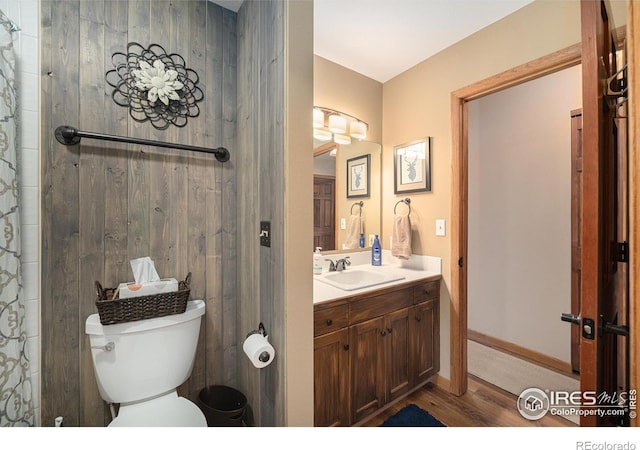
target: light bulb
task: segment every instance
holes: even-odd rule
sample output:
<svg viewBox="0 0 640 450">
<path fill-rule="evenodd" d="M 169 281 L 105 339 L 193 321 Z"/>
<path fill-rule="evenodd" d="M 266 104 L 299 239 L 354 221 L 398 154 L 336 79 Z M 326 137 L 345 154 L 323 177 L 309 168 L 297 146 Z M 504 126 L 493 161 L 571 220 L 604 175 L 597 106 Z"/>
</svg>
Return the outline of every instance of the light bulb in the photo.
<svg viewBox="0 0 640 450">
<path fill-rule="evenodd" d="M 323 141 L 328 141 L 332 139 L 332 133 L 324 129 L 314 129 L 313 137 L 318 140 Z"/>
<path fill-rule="evenodd" d="M 345 118 L 336 114 L 329 116 L 329 130 L 334 133 L 344 134 L 346 131 L 347 123 Z"/>
<path fill-rule="evenodd" d="M 325 117 L 323 111 L 315 108 L 313 110 L 313 127 L 316 128 L 323 128 L 324 126 L 324 121 Z"/>
<path fill-rule="evenodd" d="M 357 120 L 353 120 L 350 125 L 350 134 L 353 138 L 360 139 L 366 139 L 367 127 L 365 123 Z"/>
</svg>

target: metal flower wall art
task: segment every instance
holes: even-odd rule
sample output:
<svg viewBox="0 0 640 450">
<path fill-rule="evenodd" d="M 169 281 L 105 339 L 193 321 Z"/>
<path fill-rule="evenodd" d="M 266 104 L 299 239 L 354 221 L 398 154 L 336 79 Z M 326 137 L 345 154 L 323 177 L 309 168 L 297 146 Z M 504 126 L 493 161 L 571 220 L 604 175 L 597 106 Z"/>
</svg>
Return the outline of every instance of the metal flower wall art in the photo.
<svg viewBox="0 0 640 450">
<path fill-rule="evenodd" d="M 112 97 L 115 103 L 121 106 L 128 107 L 130 116 L 138 122 L 150 121 L 155 128 L 165 130 L 172 124 L 178 127 L 184 127 L 187 123 L 187 118 L 199 116 L 200 111 L 197 103 L 203 100 L 204 94 L 198 86 L 199 78 L 195 71 L 186 67 L 184 59 L 178 54 L 167 54 L 163 47 L 157 44 L 151 44 L 147 49 L 135 42 L 127 44 L 127 53 L 116 52 L 111 56 L 115 69 L 106 72 L 106 82 L 113 87 Z"/>
<path fill-rule="evenodd" d="M 180 97 L 176 91 L 180 90 L 185 86 L 179 81 L 177 81 L 178 72 L 174 70 L 170 69 L 165 70 L 165 65 L 159 58 L 153 62 L 153 67 L 144 61 L 140 61 L 140 69 L 132 71 L 136 81 L 136 87 L 141 90 L 148 92 L 147 98 L 151 103 L 155 103 L 159 98 L 167 107 L 170 100 L 180 100 Z"/>
</svg>

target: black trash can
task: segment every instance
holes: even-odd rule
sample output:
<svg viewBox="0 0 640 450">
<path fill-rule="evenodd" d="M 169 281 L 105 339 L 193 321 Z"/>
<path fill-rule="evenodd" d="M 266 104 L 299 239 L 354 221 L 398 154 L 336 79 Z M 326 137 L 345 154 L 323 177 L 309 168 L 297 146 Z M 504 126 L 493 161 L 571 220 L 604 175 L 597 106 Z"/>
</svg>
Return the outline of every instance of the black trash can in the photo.
<svg viewBox="0 0 640 450">
<path fill-rule="evenodd" d="M 247 426 L 247 400 L 244 394 L 237 390 L 228 386 L 220 385 L 211 385 L 201 390 L 198 397 L 198 405 L 203 412 L 206 418 L 208 427 L 228 427 Z"/>
</svg>

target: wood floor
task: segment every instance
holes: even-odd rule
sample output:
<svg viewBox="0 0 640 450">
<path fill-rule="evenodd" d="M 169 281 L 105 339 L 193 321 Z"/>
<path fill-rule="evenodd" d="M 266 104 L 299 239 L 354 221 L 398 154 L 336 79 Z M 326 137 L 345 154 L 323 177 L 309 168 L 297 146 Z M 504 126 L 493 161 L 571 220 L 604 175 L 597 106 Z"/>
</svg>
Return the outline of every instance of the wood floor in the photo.
<svg viewBox="0 0 640 450">
<path fill-rule="evenodd" d="M 457 397 L 441 387 L 430 383 L 389 407 L 379 415 L 365 422 L 360 426 L 369 427 L 377 427 L 408 404 L 413 403 L 425 410 L 449 427 L 575 427 L 575 423 L 560 417 L 548 415 L 537 421 L 529 421 L 521 416 L 516 407 L 516 396 L 484 381 L 470 375 L 468 383 L 468 390 L 464 395 Z"/>
</svg>

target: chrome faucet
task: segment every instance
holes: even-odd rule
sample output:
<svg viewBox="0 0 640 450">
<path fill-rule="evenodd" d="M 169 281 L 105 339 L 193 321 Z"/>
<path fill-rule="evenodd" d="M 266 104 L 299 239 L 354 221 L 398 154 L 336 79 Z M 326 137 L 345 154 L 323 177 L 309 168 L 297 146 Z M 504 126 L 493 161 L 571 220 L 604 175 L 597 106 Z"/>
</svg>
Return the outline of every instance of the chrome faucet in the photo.
<svg viewBox="0 0 640 450">
<path fill-rule="evenodd" d="M 342 271 L 346 269 L 346 266 L 351 265 L 351 263 L 348 256 L 346 257 L 338 260 L 334 262 L 334 261 L 330 259 L 326 259 L 324 260 L 329 262 L 329 272 Z"/>
<path fill-rule="evenodd" d="M 338 271 L 342 271 L 346 269 L 346 266 L 351 265 L 351 263 L 348 256 L 347 257 L 337 260 L 335 266 L 335 270 Z"/>
<path fill-rule="evenodd" d="M 325 259 L 326 262 L 327 260 L 330 264 L 329 265 L 329 272 L 333 272 L 336 271 L 336 265 L 333 260 L 329 259 Z"/>
</svg>

